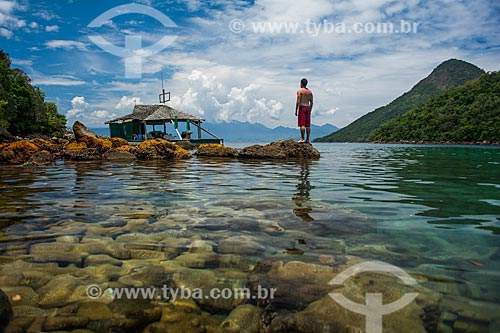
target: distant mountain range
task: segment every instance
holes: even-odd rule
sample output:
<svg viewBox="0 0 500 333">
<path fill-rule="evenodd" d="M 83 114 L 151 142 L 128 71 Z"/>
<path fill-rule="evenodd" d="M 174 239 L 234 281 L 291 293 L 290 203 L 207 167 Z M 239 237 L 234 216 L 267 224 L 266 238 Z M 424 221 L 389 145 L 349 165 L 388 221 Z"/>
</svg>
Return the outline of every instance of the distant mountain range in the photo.
<svg viewBox="0 0 500 333">
<path fill-rule="evenodd" d="M 398 117 L 427 102 L 434 96 L 440 93 L 462 85 L 468 81 L 476 79 L 486 72 L 474 65 L 461 60 L 451 59 L 440 64 L 431 74 L 416 85 L 408 92 L 399 97 L 386 106 L 377 109 L 367 114 L 345 127 L 327 136 L 320 138 L 314 141 L 321 142 L 365 142 L 370 141 L 370 135 L 374 133 L 380 126 Z"/>
<path fill-rule="evenodd" d="M 299 128 L 291 128 L 280 126 L 272 129 L 258 123 L 253 124 L 245 122 L 235 122 L 223 123 L 204 123 L 203 127 L 222 138 L 227 142 L 270 142 L 285 139 L 300 139 L 300 133 Z M 311 140 L 324 136 L 339 129 L 335 126 L 327 124 L 325 125 L 321 126 L 311 125 Z"/>
<path fill-rule="evenodd" d="M 274 128 L 270 128 L 258 123 L 253 124 L 251 123 L 234 121 L 227 123 L 213 123 L 205 122 L 202 127 L 224 139 L 225 142 L 271 142 L 284 139 L 300 139 L 300 132 L 298 128 L 291 128 L 280 126 Z M 311 140 L 322 137 L 338 130 L 336 126 L 328 124 L 322 126 L 312 125 L 311 128 Z M 91 128 L 91 130 L 98 135 L 109 136 L 109 128 Z"/>
</svg>

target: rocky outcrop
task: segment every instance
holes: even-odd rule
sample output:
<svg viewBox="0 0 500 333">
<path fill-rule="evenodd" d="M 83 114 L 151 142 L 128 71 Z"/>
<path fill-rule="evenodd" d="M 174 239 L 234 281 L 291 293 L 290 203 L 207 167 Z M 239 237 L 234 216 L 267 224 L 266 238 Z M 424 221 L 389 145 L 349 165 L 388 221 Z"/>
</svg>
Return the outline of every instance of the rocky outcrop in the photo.
<svg viewBox="0 0 500 333">
<path fill-rule="evenodd" d="M 112 148 L 118 148 L 124 146 L 128 146 L 128 141 L 122 138 L 110 138 L 109 141 L 111 141 L 112 145 Z"/>
<path fill-rule="evenodd" d="M 10 143 L 0 144 L 0 163 L 11 164 L 22 164 L 29 163 L 40 164 L 50 162 L 56 159 L 47 151 L 42 149 L 34 143 L 27 140 L 22 140 Z"/>
<path fill-rule="evenodd" d="M 113 143 L 112 140 L 99 138 L 96 134 L 90 131 L 82 122 L 76 121 L 73 126 L 73 131 L 75 135 L 76 141 L 79 143 L 85 143 L 88 148 L 92 148 L 97 149 L 98 153 L 103 153 L 113 147 Z"/>
<path fill-rule="evenodd" d="M 277 159 L 281 160 L 296 159 L 319 159 L 320 155 L 319 151 L 309 144 L 303 143 L 299 143 L 293 140 L 283 140 L 271 143 L 264 146 L 260 145 L 255 145 L 244 148 L 240 151 L 238 156 L 239 158 L 256 159 Z"/>
<path fill-rule="evenodd" d="M 304 143 L 299 143 L 293 140 L 282 140 L 265 145 L 254 145 L 244 148 L 239 153 L 236 149 L 217 144 L 203 144 L 199 146 L 195 155 L 205 157 L 237 157 L 243 159 L 267 159 L 288 160 L 317 159 L 320 157 L 320 153 L 312 145 Z"/>
<path fill-rule="evenodd" d="M 153 160 L 157 159 L 170 160 L 189 159 L 192 155 L 187 149 L 163 139 L 148 140 L 143 142 L 138 147 L 130 146 L 126 140 L 121 138 L 101 138 L 87 128 L 83 123 L 76 121 L 73 126 L 75 141 L 60 139 L 47 140 L 39 138 L 31 140 L 21 140 L 9 143 L 0 143 L 0 163 L 9 164 L 50 164 L 58 158 L 74 161 L 82 161 L 105 160 L 112 161 Z M 283 140 L 265 145 L 255 145 L 244 148 L 239 153 L 236 149 L 217 144 L 203 144 L 199 146 L 196 155 L 202 157 L 216 157 L 250 159 L 265 159 L 288 160 L 319 159 L 320 153 L 309 144 L 295 142 L 294 140 Z"/>
<path fill-rule="evenodd" d="M 63 155 L 64 159 L 76 161 L 84 161 L 97 160 L 101 159 L 101 155 L 96 148 L 88 148 L 85 142 L 80 143 L 72 142 L 65 145 Z"/>
<path fill-rule="evenodd" d="M 191 158 L 191 154 L 186 150 L 174 144 L 163 139 L 157 139 L 153 140 L 148 140 L 143 142 L 138 146 L 135 151 L 136 157 L 143 160 L 162 159 L 187 159 Z"/>
<path fill-rule="evenodd" d="M 210 157 L 236 157 L 238 156 L 238 152 L 236 149 L 224 146 L 225 145 L 215 144 L 203 144 L 198 147 L 196 154 L 197 156 Z"/>
</svg>

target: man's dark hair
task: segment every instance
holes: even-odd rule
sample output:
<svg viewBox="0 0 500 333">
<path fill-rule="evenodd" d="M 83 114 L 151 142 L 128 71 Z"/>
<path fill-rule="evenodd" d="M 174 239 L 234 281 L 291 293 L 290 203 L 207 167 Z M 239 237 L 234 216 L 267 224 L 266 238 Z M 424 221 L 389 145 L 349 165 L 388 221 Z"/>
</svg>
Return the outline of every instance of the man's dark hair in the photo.
<svg viewBox="0 0 500 333">
<path fill-rule="evenodd" d="M 308 81 L 306 78 L 302 78 L 304 79 L 301 79 L 301 84 L 303 87 L 307 87 Z"/>
</svg>

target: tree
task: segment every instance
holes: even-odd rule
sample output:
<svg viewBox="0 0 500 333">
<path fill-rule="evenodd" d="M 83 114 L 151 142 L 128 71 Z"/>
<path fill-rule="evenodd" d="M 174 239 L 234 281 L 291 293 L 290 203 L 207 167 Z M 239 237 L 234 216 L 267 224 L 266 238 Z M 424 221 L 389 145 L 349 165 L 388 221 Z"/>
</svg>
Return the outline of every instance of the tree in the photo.
<svg viewBox="0 0 500 333">
<path fill-rule="evenodd" d="M 45 93 L 38 87 L 32 85 L 30 77 L 23 71 L 17 68 L 10 68 L 11 64 L 9 55 L 0 50 L 0 125 L 10 132 L 17 135 L 26 135 L 38 133 L 52 135 L 59 135 L 63 134 L 66 121 L 65 116 L 57 114 L 57 106 L 53 103 L 45 103 Z"/>
</svg>

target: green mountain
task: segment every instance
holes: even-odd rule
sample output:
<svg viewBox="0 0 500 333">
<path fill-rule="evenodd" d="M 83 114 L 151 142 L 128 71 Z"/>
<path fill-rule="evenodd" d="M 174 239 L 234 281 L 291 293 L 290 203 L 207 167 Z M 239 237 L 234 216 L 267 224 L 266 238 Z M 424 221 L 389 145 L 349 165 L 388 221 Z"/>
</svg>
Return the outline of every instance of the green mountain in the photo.
<svg viewBox="0 0 500 333">
<path fill-rule="evenodd" d="M 401 116 L 383 125 L 370 136 L 370 140 L 375 141 L 441 141 L 464 142 L 500 142 L 500 71 L 482 75 L 479 79 L 469 82 L 464 85 L 436 95 L 426 103 Z"/>
<path fill-rule="evenodd" d="M 404 94 L 386 106 L 377 109 L 367 114 L 345 127 L 336 132 L 322 138 L 316 139 L 315 142 L 364 142 L 369 141 L 369 137 L 371 133 L 383 124 L 405 113 L 426 102 L 433 96 L 439 93 L 464 84 L 469 81 L 477 78 L 485 72 L 474 65 L 460 60 L 452 59 L 442 63 L 426 78 L 421 81 L 408 92 Z"/>
</svg>

